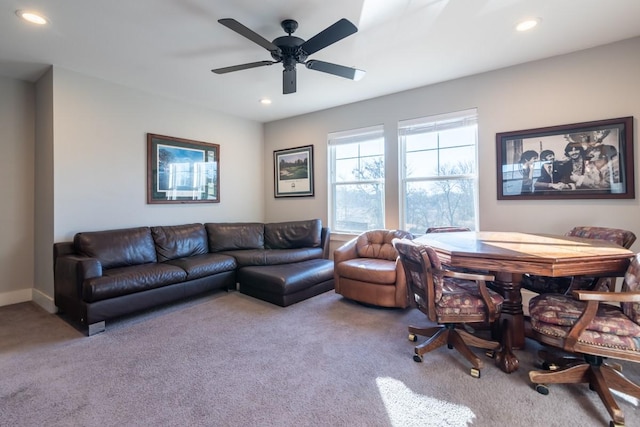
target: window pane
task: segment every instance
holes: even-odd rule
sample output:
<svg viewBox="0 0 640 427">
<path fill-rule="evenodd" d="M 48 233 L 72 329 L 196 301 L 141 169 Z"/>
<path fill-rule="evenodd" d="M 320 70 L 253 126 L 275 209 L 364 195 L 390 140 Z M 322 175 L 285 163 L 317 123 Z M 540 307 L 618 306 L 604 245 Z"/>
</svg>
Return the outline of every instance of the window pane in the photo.
<svg viewBox="0 0 640 427">
<path fill-rule="evenodd" d="M 369 229 L 380 228 L 384 228 L 384 223 L 383 219 L 384 211 L 383 207 L 384 199 L 384 188 L 383 184 L 361 184 L 357 185 L 336 185 L 336 194 L 333 214 L 334 222 L 334 229 L 346 232 L 361 232 Z"/>
<path fill-rule="evenodd" d="M 406 187 L 405 229 L 415 234 L 423 234 L 428 227 L 456 225 L 475 229 L 475 204 L 474 200 L 475 184 L 473 179 L 452 179 L 448 180 L 425 181 L 408 183 Z"/>
<path fill-rule="evenodd" d="M 475 141 L 475 126 L 465 126 L 467 127 L 456 128 L 443 131 L 439 133 L 439 144 L 440 148 L 444 148 L 449 147 L 463 145 L 470 145 L 470 143 Z"/>
<path fill-rule="evenodd" d="M 336 160 L 335 167 L 335 182 L 346 182 L 352 181 L 356 180 L 354 172 L 358 169 L 358 158 L 350 158 L 348 159 L 340 160 Z"/>
<path fill-rule="evenodd" d="M 403 162 L 401 196 L 403 200 L 403 217 L 401 221 L 402 227 L 416 234 L 423 234 L 428 227 L 445 226 L 462 226 L 475 229 L 476 224 L 477 158 L 476 154 L 477 138 L 477 114 L 475 109 L 460 112 L 409 120 L 399 123 L 399 137 Z"/>
<path fill-rule="evenodd" d="M 385 162 L 384 141 L 382 127 L 374 129 L 366 129 L 361 133 L 357 130 L 352 132 L 335 134 L 335 140 L 329 134 L 329 145 L 331 164 L 330 184 L 332 188 L 330 205 L 333 209 L 330 213 L 330 228 L 336 232 L 358 233 L 373 228 L 384 228 L 384 198 Z"/>
<path fill-rule="evenodd" d="M 437 132 L 430 132 L 426 133 L 411 134 L 406 136 L 406 151 L 408 152 L 431 149 L 437 149 L 438 145 Z"/>
<path fill-rule="evenodd" d="M 440 166 L 439 175 L 450 175 L 471 174 L 475 173 L 475 146 L 462 146 L 464 147 L 449 148 L 440 150 Z"/>
<path fill-rule="evenodd" d="M 406 176 L 410 178 L 436 176 L 438 175 L 438 150 L 429 150 L 427 151 L 418 151 L 410 153 L 407 153 L 406 164 Z"/>
</svg>

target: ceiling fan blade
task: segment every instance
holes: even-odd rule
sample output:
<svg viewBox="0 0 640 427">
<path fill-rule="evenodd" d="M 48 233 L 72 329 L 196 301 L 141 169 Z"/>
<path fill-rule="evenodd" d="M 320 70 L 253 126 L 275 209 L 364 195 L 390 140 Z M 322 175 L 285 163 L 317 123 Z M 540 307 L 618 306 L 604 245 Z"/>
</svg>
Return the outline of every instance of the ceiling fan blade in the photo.
<svg viewBox="0 0 640 427">
<path fill-rule="evenodd" d="M 350 79 L 355 80 L 359 80 L 364 77 L 366 73 L 365 71 L 354 68 L 344 66 L 327 62 L 315 60 L 310 60 L 305 63 L 305 66 L 309 69 L 319 71 Z"/>
<path fill-rule="evenodd" d="M 275 45 L 266 39 L 245 26 L 234 19 L 230 18 L 225 18 L 223 19 L 219 19 L 218 22 L 223 25 L 248 39 L 261 46 L 267 50 L 273 52 L 280 52 L 280 48 Z"/>
<path fill-rule="evenodd" d="M 311 38 L 301 45 L 302 49 L 308 56 L 358 31 L 356 26 L 345 18 L 343 18 Z"/>
<path fill-rule="evenodd" d="M 231 72 L 254 68 L 264 66 L 271 65 L 277 62 L 274 61 L 260 61 L 232 66 L 213 69 L 211 71 L 217 74 L 223 74 Z"/>
<path fill-rule="evenodd" d="M 296 92 L 296 68 L 295 67 L 283 70 L 283 94 L 288 94 Z"/>
</svg>

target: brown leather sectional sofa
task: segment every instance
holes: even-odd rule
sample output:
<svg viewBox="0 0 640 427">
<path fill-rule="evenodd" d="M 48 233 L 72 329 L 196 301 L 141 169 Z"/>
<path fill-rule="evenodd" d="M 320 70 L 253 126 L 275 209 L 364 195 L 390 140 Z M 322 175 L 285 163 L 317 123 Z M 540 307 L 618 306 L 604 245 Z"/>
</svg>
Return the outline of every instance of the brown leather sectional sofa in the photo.
<svg viewBox="0 0 640 427">
<path fill-rule="evenodd" d="M 89 335 L 104 331 L 106 320 L 216 289 L 234 289 L 285 306 L 333 288 L 333 262 L 329 260 L 329 229 L 323 227 L 319 219 L 274 223 L 200 223 L 170 226 L 159 226 L 76 233 L 73 242 L 54 243 L 54 294 L 56 307 L 71 319 L 87 327 Z M 243 282 L 238 280 L 245 268 L 249 269 Z M 255 279 L 264 278 L 264 287 Z"/>
</svg>

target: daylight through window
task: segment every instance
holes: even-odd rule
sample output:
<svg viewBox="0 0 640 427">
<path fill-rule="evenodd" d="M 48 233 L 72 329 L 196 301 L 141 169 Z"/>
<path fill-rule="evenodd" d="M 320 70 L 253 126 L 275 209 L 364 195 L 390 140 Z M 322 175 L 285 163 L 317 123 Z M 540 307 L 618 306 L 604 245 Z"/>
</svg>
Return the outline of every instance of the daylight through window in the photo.
<svg viewBox="0 0 640 427">
<path fill-rule="evenodd" d="M 330 227 L 333 232 L 358 233 L 371 229 L 384 228 L 385 156 L 383 126 L 376 126 L 369 128 L 329 134 L 330 178 Z"/>
<path fill-rule="evenodd" d="M 401 228 L 416 234 L 423 234 L 428 227 L 445 226 L 458 226 L 476 229 L 477 217 L 477 111 L 473 109 L 459 112 L 399 122 L 398 130 L 402 164 L 400 169 L 401 177 Z"/>
</svg>

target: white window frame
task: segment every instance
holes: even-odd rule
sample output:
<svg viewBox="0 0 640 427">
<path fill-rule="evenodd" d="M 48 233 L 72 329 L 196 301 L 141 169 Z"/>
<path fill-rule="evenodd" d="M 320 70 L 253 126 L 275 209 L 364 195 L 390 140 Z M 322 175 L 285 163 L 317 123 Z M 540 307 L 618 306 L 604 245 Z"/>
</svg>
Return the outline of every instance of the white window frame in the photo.
<svg viewBox="0 0 640 427">
<path fill-rule="evenodd" d="M 385 220 L 385 203 L 384 190 L 386 186 L 385 178 L 367 180 L 345 181 L 336 184 L 336 167 L 335 147 L 339 145 L 356 143 L 373 139 L 384 138 L 384 128 L 382 124 L 369 127 L 337 132 L 333 132 L 328 135 L 328 170 L 329 186 L 328 209 L 328 219 L 330 228 L 332 233 L 343 234 L 354 234 L 354 230 L 342 230 L 337 227 L 334 213 L 336 205 L 336 186 L 341 185 L 368 184 L 381 184 L 383 189 L 382 212 L 383 228 Z M 386 156 L 383 150 L 383 157 L 386 165 Z"/>
<path fill-rule="evenodd" d="M 478 136 L 478 119 L 477 108 L 408 120 L 398 121 L 398 143 L 400 168 L 399 169 L 399 197 L 400 228 L 407 229 L 406 216 L 406 192 L 407 184 L 414 182 L 419 182 L 467 179 L 473 180 L 474 184 L 474 228 L 478 230 L 479 218 L 479 202 L 478 197 L 479 191 Z M 472 174 L 409 178 L 406 175 L 407 168 L 405 135 L 413 133 L 423 133 L 456 128 L 470 125 L 476 125 L 475 140 L 475 173 Z"/>
</svg>

